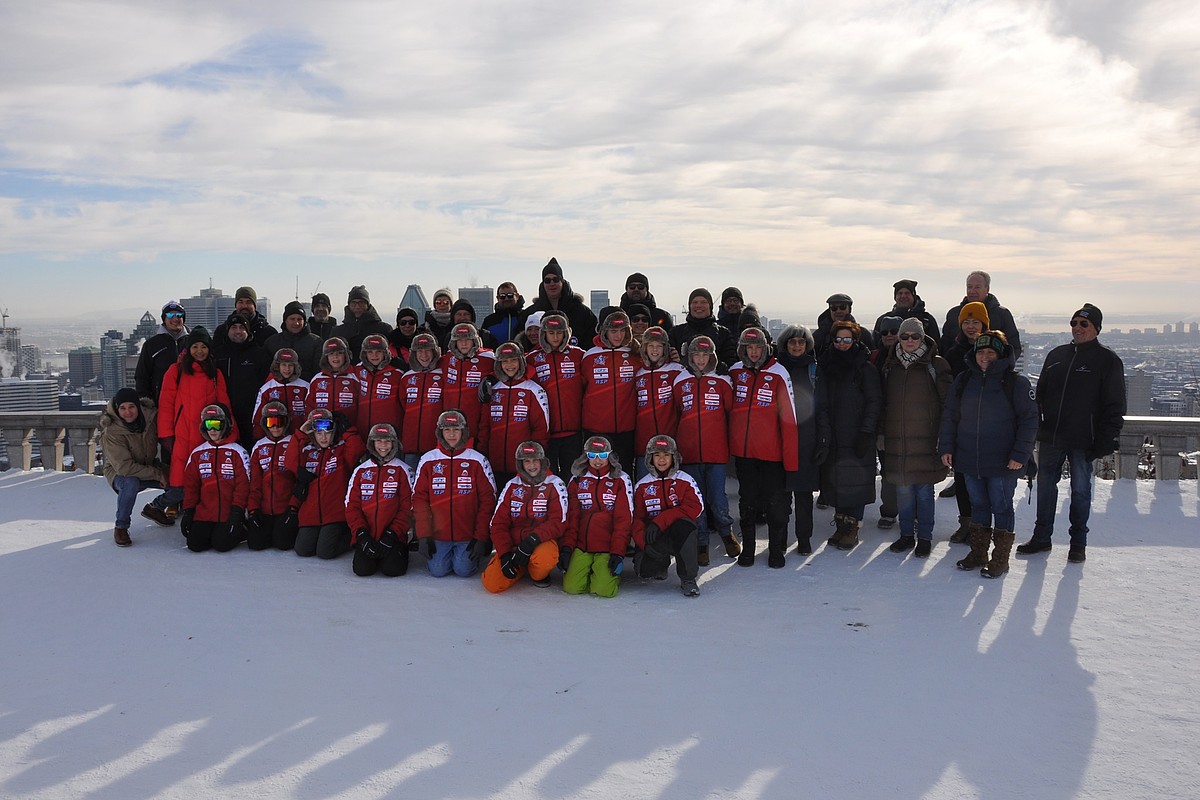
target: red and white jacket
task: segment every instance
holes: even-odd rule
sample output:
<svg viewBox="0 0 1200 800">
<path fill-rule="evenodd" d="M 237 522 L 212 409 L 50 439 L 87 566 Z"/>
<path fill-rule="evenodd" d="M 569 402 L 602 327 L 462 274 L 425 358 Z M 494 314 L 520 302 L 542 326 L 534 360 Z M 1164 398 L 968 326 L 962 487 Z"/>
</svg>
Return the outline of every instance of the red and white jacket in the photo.
<svg viewBox="0 0 1200 800">
<path fill-rule="evenodd" d="M 561 544 L 569 549 L 577 548 L 589 553 L 612 553 L 625 556 L 632 530 L 633 486 L 626 473 L 614 475 L 611 469 L 600 475 L 588 467 L 585 472 L 572 478 L 568 486 L 568 508 L 566 530 Z"/>
<path fill-rule="evenodd" d="M 729 416 L 729 443 L 731 455 L 783 463 L 785 470 L 795 471 L 799 468 L 798 437 L 793 389 L 789 373 L 771 356 L 760 369 L 751 369 L 739 360 L 730 370 L 729 377 L 733 385 L 734 397 Z"/>
<path fill-rule="evenodd" d="M 489 521 L 496 504 L 496 489 L 491 467 L 479 452 L 469 447 L 451 453 L 440 445 L 424 454 L 418 464 L 413 499 L 416 534 L 418 538 L 432 537 L 439 541 L 457 542 L 488 538 Z"/>
<path fill-rule="evenodd" d="M 609 348 L 596 345 L 586 352 L 582 362 L 584 381 L 582 424 L 585 431 L 608 433 L 633 432 L 636 424 L 634 380 L 641 361 L 627 347 Z"/>
<path fill-rule="evenodd" d="M 699 486 L 688 474 L 675 468 L 667 477 L 659 477 L 653 470 L 634 485 L 634 505 L 632 533 L 638 547 L 645 549 L 645 523 L 652 520 L 663 531 L 680 519 L 697 520 L 705 510 Z"/>
<path fill-rule="evenodd" d="M 249 455 L 250 469 L 250 489 L 248 511 L 257 511 L 269 515 L 280 515 L 286 513 L 293 500 L 292 492 L 296 477 L 287 467 L 287 453 L 295 439 L 290 434 L 276 440 L 264 436 L 255 443 Z"/>
<path fill-rule="evenodd" d="M 516 473 L 515 449 L 521 442 L 535 440 L 544 447 L 548 441 L 549 415 L 547 393 L 533 380 L 523 379 L 513 383 L 497 383 L 492 390 L 492 400 L 482 409 L 477 445 L 497 472 Z"/>
<path fill-rule="evenodd" d="M 676 441 L 683 464 L 726 464 L 729 459 L 729 439 L 728 416 L 733 400 L 732 384 L 729 378 L 710 372 L 699 377 L 685 369 L 676 378 L 673 388 L 673 398 L 678 416 Z"/>
<path fill-rule="evenodd" d="M 478 390 L 483 378 L 494 374 L 494 358 L 491 351 L 479 351 L 474 357 L 467 359 L 460 358 L 453 353 L 447 353 L 442 356 L 439 367 L 443 375 L 443 408 L 447 410 L 457 408 L 463 412 L 467 420 L 469 433 L 474 436 L 478 433 L 482 403 L 479 397 Z"/>
<path fill-rule="evenodd" d="M 365 451 L 365 446 L 354 428 L 350 428 L 328 448 L 321 448 L 300 430 L 296 433 L 287 454 L 287 468 L 296 476 L 302 467 L 315 476 L 309 485 L 306 498 L 299 506 L 299 526 L 313 527 L 346 521 L 345 497 L 351 474 Z M 296 506 L 297 501 L 293 498 L 292 505 Z"/>
<path fill-rule="evenodd" d="M 184 492 L 183 509 L 195 509 L 194 520 L 204 522 L 227 522 L 234 505 L 246 510 L 250 487 L 249 462 L 246 452 L 231 435 L 217 445 L 210 442 L 201 444 L 192 450 L 185 466 L 183 484 Z"/>
<path fill-rule="evenodd" d="M 386 363 L 380 369 L 374 369 L 361 364 L 353 369 L 353 373 L 359 382 L 359 391 L 356 426 L 361 431 L 369 432 L 372 426 L 385 423 L 391 425 L 399 433 L 402 429 L 403 408 L 400 402 L 402 371 Z"/>
<path fill-rule="evenodd" d="M 308 381 L 297 378 L 286 384 L 279 382 L 276 378 L 272 378 L 263 385 L 256 400 L 253 413 L 254 434 L 260 438 L 266 434 L 261 425 L 261 409 L 268 402 L 277 401 L 283 403 L 289 412 L 289 432 L 294 433 L 305 420 L 308 410 L 306 403 L 310 385 Z"/>
<path fill-rule="evenodd" d="M 335 375 L 322 371 L 316 375 L 310 383 L 305 405 L 305 415 L 317 408 L 322 408 L 343 413 L 352 425 L 357 425 L 357 413 L 360 388 L 358 379 L 350 367 Z"/>
<path fill-rule="evenodd" d="M 550 474 L 538 485 L 530 485 L 518 475 L 506 483 L 490 523 L 491 539 L 498 555 L 503 555 L 516 549 L 522 540 L 531 533 L 536 534 L 541 542 L 558 541 L 565 531 L 568 500 L 566 486 L 559 477 Z"/>
<path fill-rule="evenodd" d="M 675 379 L 683 368 L 679 363 L 668 362 L 654 369 L 644 367 L 637 372 L 634 380 L 635 388 L 636 417 L 634 446 L 636 454 L 644 454 L 647 441 L 656 434 L 664 434 L 675 437 L 678 423 L 678 415 L 675 408 L 672 390 Z"/>
<path fill-rule="evenodd" d="M 352 544 L 357 544 L 357 531 L 364 529 L 377 541 L 385 530 L 392 530 L 400 539 L 398 546 L 405 546 L 413 512 L 413 472 L 398 458 L 393 458 L 381 465 L 370 458 L 353 471 L 345 499 L 346 519 L 352 533 Z"/>
<path fill-rule="evenodd" d="M 402 376 L 399 387 L 402 408 L 403 430 L 399 429 L 402 448 L 405 453 L 425 453 L 437 446 L 436 429 L 437 418 L 443 412 L 444 378 L 439 368 L 430 371 L 409 370 Z"/>
<path fill-rule="evenodd" d="M 540 348 L 526 355 L 527 362 L 534 375 L 534 380 L 546 391 L 549 411 L 549 430 L 551 438 L 570 436 L 582 431 L 582 410 L 584 386 L 582 367 L 584 350 L 575 346 L 568 346 L 565 350 L 548 352 Z"/>
</svg>

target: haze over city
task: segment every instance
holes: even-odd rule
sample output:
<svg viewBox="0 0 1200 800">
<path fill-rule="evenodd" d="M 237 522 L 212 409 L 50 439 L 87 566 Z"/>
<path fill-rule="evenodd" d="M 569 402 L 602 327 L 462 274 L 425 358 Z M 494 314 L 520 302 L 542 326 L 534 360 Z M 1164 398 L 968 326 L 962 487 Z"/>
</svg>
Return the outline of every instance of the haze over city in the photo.
<svg viewBox="0 0 1200 800">
<path fill-rule="evenodd" d="M 1088 300 L 1117 315 L 1149 312 L 1148 320 L 1194 319 L 1200 246 L 1199 7 L 1185 2 L 1065 2 L 776 4 L 719 2 L 699 7 L 646 3 L 380 5 L 371 3 L 142 4 L 53 2 L 5 5 L 0 21 L 0 305 L 31 318 L 158 305 L 212 282 L 228 291 L 248 282 L 279 302 L 320 285 L 338 302 L 352 283 L 367 283 L 385 319 L 408 283 L 453 287 L 513 280 L 532 299 L 542 264 L 555 255 L 577 290 L 609 289 L 615 302 L 630 271 L 646 272 L 661 305 L 678 314 L 691 287 L 736 285 L 768 315 L 812 322 L 829 293 L 848 291 L 872 317 L 889 306 L 892 281 L 913 277 L 935 316 L 960 299 L 967 271 L 990 270 L 998 298 L 1019 315 L 1066 314 Z"/>
</svg>

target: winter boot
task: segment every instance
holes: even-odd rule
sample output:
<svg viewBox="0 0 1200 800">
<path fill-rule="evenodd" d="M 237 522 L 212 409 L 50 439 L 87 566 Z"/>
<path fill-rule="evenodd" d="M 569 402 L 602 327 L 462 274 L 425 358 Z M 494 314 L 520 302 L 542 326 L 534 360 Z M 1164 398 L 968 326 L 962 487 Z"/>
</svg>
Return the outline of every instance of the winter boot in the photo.
<svg viewBox="0 0 1200 800">
<path fill-rule="evenodd" d="M 787 544 L 787 528 L 784 526 L 768 526 L 769 538 L 768 565 L 771 568 L 782 568 L 785 564 L 785 552 Z"/>
<path fill-rule="evenodd" d="M 1029 541 L 1017 546 L 1016 551 L 1019 555 L 1030 555 L 1044 552 L 1048 552 L 1052 550 L 1052 542 L 1049 540 L 1040 540 L 1032 537 Z"/>
<path fill-rule="evenodd" d="M 752 520 L 747 519 L 743 519 L 740 524 L 741 532 L 741 551 L 736 562 L 741 566 L 746 567 L 752 566 L 755 561 L 756 537 L 756 526 Z"/>
<path fill-rule="evenodd" d="M 917 558 L 925 558 L 930 555 L 932 547 L 932 543 L 931 539 L 917 539 L 914 555 Z"/>
<path fill-rule="evenodd" d="M 727 556 L 731 558 L 735 558 L 739 556 L 742 551 L 742 545 L 731 531 L 721 537 L 725 547 Z"/>
<path fill-rule="evenodd" d="M 710 563 L 709 552 L 707 547 L 698 548 L 697 559 L 698 566 L 708 566 Z"/>
<path fill-rule="evenodd" d="M 804 556 L 811 555 L 813 551 L 811 543 L 811 537 L 803 537 L 797 539 L 796 551 L 798 555 Z"/>
<path fill-rule="evenodd" d="M 953 544 L 960 544 L 967 543 L 969 540 L 971 521 L 969 516 L 964 516 L 960 515 L 958 519 L 959 523 L 959 527 L 951 536 L 949 541 Z"/>
<path fill-rule="evenodd" d="M 170 516 L 163 510 L 151 504 L 146 504 L 141 511 L 141 516 L 149 519 L 159 525 L 165 527 L 170 527 L 175 525 L 175 518 Z"/>
<path fill-rule="evenodd" d="M 860 542 L 858 533 L 860 525 L 860 521 L 848 515 L 837 515 L 840 519 L 839 524 L 839 529 L 841 533 L 835 543 L 835 547 L 839 550 L 845 551 L 850 550 L 857 546 Z"/>
<path fill-rule="evenodd" d="M 971 547 L 970 553 L 955 564 L 960 570 L 973 570 L 981 567 L 987 562 L 988 548 L 991 541 L 992 529 L 981 524 L 972 523 L 970 527 L 969 543 Z"/>
<path fill-rule="evenodd" d="M 915 543 L 915 539 L 912 535 L 902 534 L 895 542 L 890 545 L 889 550 L 894 553 L 904 553 L 913 548 Z"/>
<path fill-rule="evenodd" d="M 1009 561 L 1015 537 L 1014 532 L 998 530 L 993 533 L 992 539 L 994 544 L 988 564 L 981 569 L 981 575 L 990 578 L 996 578 L 1000 577 L 1009 571 Z"/>
<path fill-rule="evenodd" d="M 118 527 L 114 527 L 114 543 L 120 547 L 126 547 L 131 546 L 132 542 L 127 528 Z"/>
<path fill-rule="evenodd" d="M 1068 562 L 1073 563 L 1084 563 L 1086 560 L 1086 545 L 1071 545 L 1068 552 Z"/>
</svg>

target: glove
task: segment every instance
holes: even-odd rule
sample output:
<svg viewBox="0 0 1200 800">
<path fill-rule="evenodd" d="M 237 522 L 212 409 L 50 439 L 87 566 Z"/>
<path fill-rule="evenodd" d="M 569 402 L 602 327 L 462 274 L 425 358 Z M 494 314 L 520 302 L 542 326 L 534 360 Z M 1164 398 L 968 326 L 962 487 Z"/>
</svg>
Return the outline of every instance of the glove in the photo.
<svg viewBox="0 0 1200 800">
<path fill-rule="evenodd" d="M 644 525 L 644 540 L 647 547 L 651 546 L 656 541 L 660 535 L 661 531 L 657 524 L 652 521 L 647 521 Z"/>
<path fill-rule="evenodd" d="M 300 467 L 292 493 L 295 498 L 301 502 L 306 500 L 311 482 L 315 479 L 315 475 L 303 467 Z"/>
<path fill-rule="evenodd" d="M 524 564 L 517 562 L 519 561 L 516 550 L 510 552 L 500 556 L 501 569 L 504 576 L 510 579 L 514 579 L 518 576 L 520 569 Z"/>
<path fill-rule="evenodd" d="M 859 458 L 865 458 L 874 451 L 875 437 L 873 434 L 866 432 L 860 432 L 856 437 L 854 447 L 854 453 Z"/>
<path fill-rule="evenodd" d="M 386 529 L 380 537 L 377 543 L 380 549 L 380 557 L 383 557 L 390 553 L 399 543 L 399 537 L 395 532 L 389 529 Z"/>
<path fill-rule="evenodd" d="M 526 561 L 532 556 L 533 552 L 540 543 L 540 539 L 535 533 L 529 533 L 521 542 L 518 546 L 518 552 L 522 554 Z"/>
<path fill-rule="evenodd" d="M 181 533 L 186 537 L 190 535 L 195 514 L 195 508 L 188 508 L 183 510 L 180 516 L 179 521 Z"/>
<path fill-rule="evenodd" d="M 1085 453 L 1085 456 L 1091 461 L 1102 458 L 1118 450 L 1118 442 L 1115 440 L 1104 442 L 1096 442 L 1093 449 Z"/>
<path fill-rule="evenodd" d="M 364 556 L 371 558 L 378 558 L 379 554 L 375 542 L 366 529 L 360 529 L 355 533 L 357 550 Z"/>
<path fill-rule="evenodd" d="M 418 551 L 421 555 L 427 559 L 432 558 L 436 550 L 434 540 L 432 537 L 427 537 L 419 540 Z"/>
<path fill-rule="evenodd" d="M 823 438 L 817 442 L 813 452 L 813 463 L 819 466 L 824 464 L 828 460 L 830 448 L 828 439 Z"/>
<path fill-rule="evenodd" d="M 489 541 L 480 539 L 473 539 L 469 546 L 468 551 L 469 557 L 478 563 L 487 557 L 491 550 L 491 546 Z"/>
<path fill-rule="evenodd" d="M 160 446 L 162 454 L 162 459 L 164 464 L 169 466 L 172 461 L 173 448 L 175 440 L 174 436 L 160 439 Z"/>
<path fill-rule="evenodd" d="M 560 546 L 558 565 L 561 571 L 566 572 L 569 566 L 573 551 L 569 548 Z"/>
<path fill-rule="evenodd" d="M 620 575 L 623 569 L 623 564 L 624 558 L 622 554 L 613 553 L 609 555 L 608 564 L 608 568 L 611 574 L 615 576 Z"/>
<path fill-rule="evenodd" d="M 263 516 L 261 512 L 256 510 L 247 513 L 245 521 L 246 527 L 257 531 L 261 531 L 263 524 Z"/>
<path fill-rule="evenodd" d="M 289 507 L 278 522 L 280 533 L 288 537 L 294 538 L 298 530 L 298 512 L 296 508 Z"/>
<path fill-rule="evenodd" d="M 495 375 L 488 375 L 482 379 L 478 388 L 478 396 L 481 403 L 486 405 L 492 401 L 492 389 L 499 381 Z"/>
<path fill-rule="evenodd" d="M 235 541 L 241 541 L 245 539 L 245 532 L 244 527 L 246 518 L 246 514 L 243 508 L 234 505 L 231 509 L 228 524 L 228 528 L 231 538 Z"/>
</svg>

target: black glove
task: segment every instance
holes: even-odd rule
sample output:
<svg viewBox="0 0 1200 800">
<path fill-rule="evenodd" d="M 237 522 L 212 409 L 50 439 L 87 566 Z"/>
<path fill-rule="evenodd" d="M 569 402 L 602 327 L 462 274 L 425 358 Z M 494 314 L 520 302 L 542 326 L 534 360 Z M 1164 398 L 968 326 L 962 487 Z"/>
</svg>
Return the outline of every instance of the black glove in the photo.
<svg viewBox="0 0 1200 800">
<path fill-rule="evenodd" d="M 492 389 L 499 381 L 495 375 L 488 375 L 481 380 L 478 389 L 478 396 L 481 403 L 486 405 L 492 401 Z"/>
<path fill-rule="evenodd" d="M 817 442 L 813 452 L 813 463 L 819 466 L 824 464 L 828 460 L 830 449 L 829 440 L 823 438 Z"/>
<path fill-rule="evenodd" d="M 380 549 L 380 556 L 383 557 L 392 551 L 399 543 L 399 537 L 395 532 L 389 529 L 386 529 L 380 537 L 377 543 Z"/>
<path fill-rule="evenodd" d="M 517 549 L 524 557 L 527 561 L 532 556 L 533 552 L 540 543 L 540 539 L 535 533 L 531 533 L 522 540 Z"/>
<path fill-rule="evenodd" d="M 180 532 L 186 537 L 190 535 L 195 514 L 195 508 L 185 508 L 179 516 Z"/>
<path fill-rule="evenodd" d="M 256 531 L 261 531 L 263 524 L 263 514 L 259 511 L 254 511 L 246 513 L 245 526 Z"/>
<path fill-rule="evenodd" d="M 658 538 L 661 534 L 661 531 L 657 524 L 652 521 L 648 521 L 644 523 L 644 540 L 647 547 L 651 546 Z"/>
<path fill-rule="evenodd" d="M 479 563 L 488 556 L 491 550 L 490 541 L 478 539 L 473 539 L 469 546 L 468 551 L 469 557 L 476 562 Z"/>
<path fill-rule="evenodd" d="M 566 572 L 569 566 L 573 551 L 569 548 L 560 545 L 558 565 L 561 571 Z"/>
<path fill-rule="evenodd" d="M 1102 458 L 1118 450 L 1118 443 L 1115 439 L 1110 441 L 1097 441 L 1092 450 L 1086 452 L 1085 456 L 1091 461 Z"/>
<path fill-rule="evenodd" d="M 419 540 L 418 551 L 421 555 L 427 559 L 432 558 L 436 550 L 434 540 L 432 537 L 426 537 Z"/>
<path fill-rule="evenodd" d="M 875 435 L 868 432 L 859 432 L 856 437 L 854 447 L 854 453 L 859 458 L 865 458 L 874 451 Z"/>
<path fill-rule="evenodd" d="M 298 530 L 298 509 L 290 507 L 282 516 L 278 523 L 280 533 L 288 537 L 294 538 Z"/>
<path fill-rule="evenodd" d="M 293 497 L 302 502 L 306 500 L 311 482 L 315 479 L 315 475 L 303 467 L 300 467 L 296 477 L 296 481 L 293 488 Z"/>
<path fill-rule="evenodd" d="M 245 512 L 243 508 L 236 506 L 231 507 L 228 525 L 230 534 L 235 541 L 240 541 L 245 538 L 244 526 L 246 518 Z"/>
<path fill-rule="evenodd" d="M 621 574 L 623 567 L 624 555 L 613 553 L 609 555 L 608 564 L 608 568 L 611 574 L 615 576 Z"/>
<path fill-rule="evenodd" d="M 378 558 L 379 554 L 375 542 L 366 529 L 360 529 L 355 533 L 357 550 L 364 556 L 371 558 Z"/>
<path fill-rule="evenodd" d="M 499 557 L 499 561 L 503 575 L 510 579 L 516 579 L 522 566 L 519 562 L 516 551 L 511 551 Z"/>
</svg>

